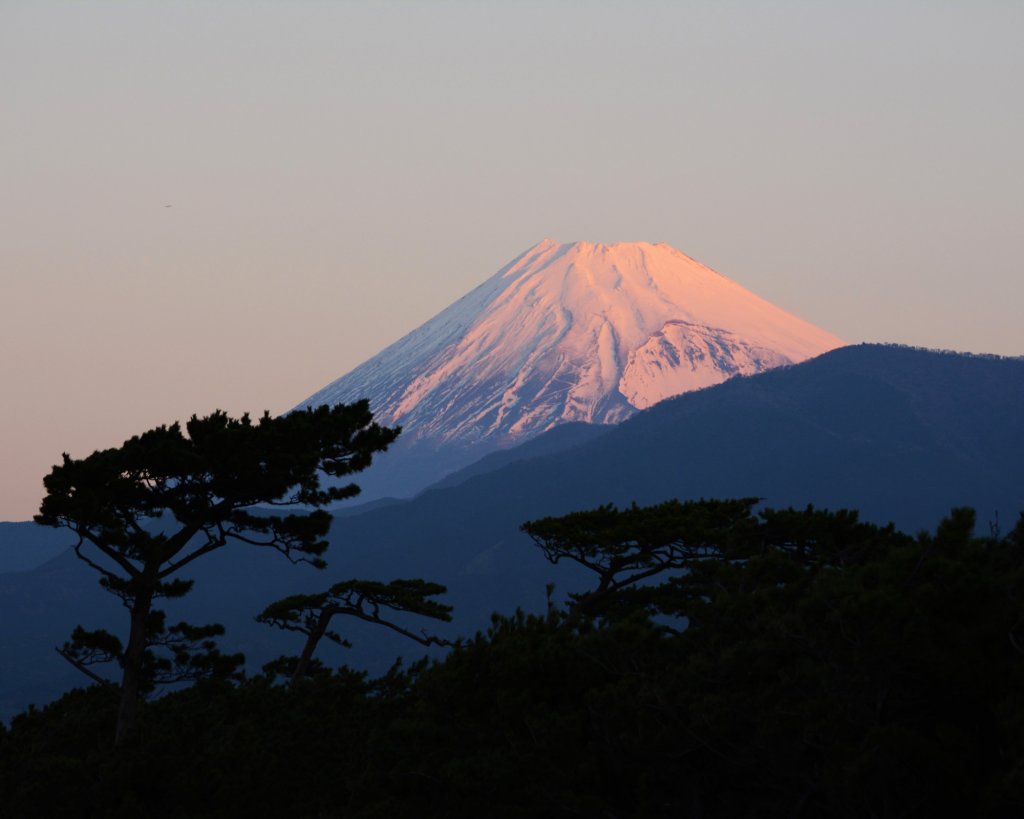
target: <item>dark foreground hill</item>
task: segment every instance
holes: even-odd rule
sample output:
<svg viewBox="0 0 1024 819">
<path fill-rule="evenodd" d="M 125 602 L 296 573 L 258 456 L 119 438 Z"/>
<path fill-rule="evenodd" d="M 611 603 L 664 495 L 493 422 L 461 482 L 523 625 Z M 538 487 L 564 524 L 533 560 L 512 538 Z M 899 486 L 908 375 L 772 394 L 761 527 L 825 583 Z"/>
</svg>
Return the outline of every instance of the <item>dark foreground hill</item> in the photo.
<svg viewBox="0 0 1024 819">
<path fill-rule="evenodd" d="M 681 502 L 573 514 L 533 524 L 532 531 L 555 552 L 585 542 L 594 556 L 626 558 L 612 570 L 613 584 L 591 582 L 568 611 L 554 607 L 543 616 L 497 617 L 487 633 L 461 643 L 437 664 L 418 663 L 371 681 L 347 669 L 307 677 L 288 687 L 261 673 L 232 684 L 212 679 L 142 705 L 140 732 L 120 748 L 111 747 L 117 699 L 110 688 L 75 689 L 44 709 L 21 714 L 0 731 L 0 815 L 24 818 L 116 819 L 334 818 L 555 819 L 566 816 L 647 819 L 822 818 L 930 819 L 937 816 L 1007 819 L 1024 815 L 1024 522 L 1001 538 L 973 537 L 974 514 L 961 508 L 937 525 L 935 534 L 915 537 L 855 520 L 852 513 L 790 510 L 754 515 L 751 500 Z M 638 559 L 653 553 L 686 574 L 664 571 L 639 588 L 628 583 Z"/>
<path fill-rule="evenodd" d="M 545 583 L 556 582 L 556 596 L 572 588 L 578 577 L 562 566 L 551 568 L 519 528 L 524 521 L 612 502 L 650 504 L 670 498 L 762 496 L 768 506 L 855 508 L 867 519 L 912 531 L 932 525 L 954 506 L 975 506 L 982 531 L 1011 528 L 1024 504 L 1024 360 L 960 355 L 864 344 L 842 348 L 800 365 L 741 379 L 661 403 L 597 437 L 546 456 L 512 462 L 453 486 L 428 490 L 415 499 L 337 518 L 332 530 L 328 569 L 323 573 L 293 569 L 275 556 L 227 550 L 196 566 L 197 588 L 179 607 L 192 622 L 221 621 L 229 627 L 224 648 L 245 651 L 256 664 L 299 646 L 251 621 L 269 601 L 298 590 L 316 591 L 346 577 L 423 577 L 447 584 L 456 612 L 448 634 L 465 634 L 485 625 L 490 612 L 543 608 Z M 29 702 L 43 703 L 79 680 L 52 651 L 77 623 L 121 629 L 123 616 L 115 601 L 104 600 L 94 577 L 68 555 L 34 571 L 0 577 L 0 616 L 5 624 L 0 641 L 0 705 L 5 715 Z M 415 654 L 409 647 L 369 631 L 345 628 L 356 647 L 346 655 L 325 653 L 326 660 L 382 667 L 398 653 Z"/>
</svg>

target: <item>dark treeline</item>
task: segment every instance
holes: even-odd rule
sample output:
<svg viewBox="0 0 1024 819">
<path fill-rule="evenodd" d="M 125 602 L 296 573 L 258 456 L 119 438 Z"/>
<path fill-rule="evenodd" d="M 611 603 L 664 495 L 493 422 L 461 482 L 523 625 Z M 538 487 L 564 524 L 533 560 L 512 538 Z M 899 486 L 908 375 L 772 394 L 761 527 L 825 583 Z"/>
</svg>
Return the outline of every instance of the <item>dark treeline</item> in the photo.
<svg viewBox="0 0 1024 819">
<path fill-rule="evenodd" d="M 311 664 L 301 679 L 287 685 L 288 661 L 242 680 L 208 679 L 141 705 L 137 734 L 118 749 L 111 742 L 120 696 L 112 685 L 76 690 L 41 710 L 25 712 L 0 732 L 0 816 L 73 817 L 843 817 L 1020 816 L 1024 804 L 1024 519 L 1012 530 L 978 538 L 971 510 L 955 510 L 930 534 L 910 535 L 858 521 L 855 512 L 755 511 L 755 500 L 680 502 L 620 510 L 607 507 L 523 526 L 552 562 L 575 561 L 593 572 L 591 588 L 540 615 L 496 615 L 489 630 L 457 643 L 443 659 L 398 666 L 380 679 Z"/>
</svg>

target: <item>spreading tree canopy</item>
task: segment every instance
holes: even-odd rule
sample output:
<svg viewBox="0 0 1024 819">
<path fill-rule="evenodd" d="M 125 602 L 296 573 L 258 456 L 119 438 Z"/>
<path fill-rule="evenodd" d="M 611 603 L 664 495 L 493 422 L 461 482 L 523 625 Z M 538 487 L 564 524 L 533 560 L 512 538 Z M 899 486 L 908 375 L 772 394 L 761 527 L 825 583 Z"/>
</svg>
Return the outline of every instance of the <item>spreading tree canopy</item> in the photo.
<svg viewBox="0 0 1024 819">
<path fill-rule="evenodd" d="M 47 492 L 35 522 L 69 529 L 77 536 L 76 555 L 101 575 L 100 585 L 120 598 L 132 615 L 128 638 L 124 646 L 104 632 L 79 631 L 62 653 L 80 666 L 108 655 L 123 668 L 116 743 L 121 744 L 134 732 L 140 694 L 149 683 L 145 672 L 153 667 L 153 646 L 170 646 L 177 665 L 203 670 L 223 667 L 206 639 L 216 633 L 181 624 L 168 631 L 152 606 L 156 599 L 178 597 L 188 592 L 191 582 L 173 576 L 197 559 L 232 542 L 277 550 L 293 562 L 307 562 L 321 569 L 331 515 L 321 507 L 358 494 L 357 484 L 334 485 L 322 478 L 342 478 L 370 466 L 373 454 L 385 450 L 400 431 L 375 424 L 367 402 L 310 408 L 277 418 L 265 413 L 256 423 L 247 415 L 235 419 L 220 411 L 202 418 L 193 416 L 183 430 L 178 423 L 161 426 L 127 440 L 121 447 L 96 452 L 80 460 L 66 455 L 43 481 Z M 189 658 L 188 644 L 198 640 L 201 654 Z"/>
<path fill-rule="evenodd" d="M 313 655 L 321 639 L 325 638 L 340 645 L 351 645 L 337 633 L 329 630 L 332 618 L 339 615 L 351 617 L 386 627 L 424 646 L 453 644 L 449 641 L 422 631 L 414 632 L 389 618 L 396 614 L 412 614 L 447 622 L 451 620 L 452 606 L 430 599 L 448 591 L 445 586 L 420 579 L 400 579 L 387 582 L 354 579 L 336 583 L 327 592 L 289 596 L 268 606 L 256 619 L 265 624 L 307 635 L 302 653 L 290 666 L 290 679 L 293 686 L 302 679 L 312 665 Z"/>
</svg>

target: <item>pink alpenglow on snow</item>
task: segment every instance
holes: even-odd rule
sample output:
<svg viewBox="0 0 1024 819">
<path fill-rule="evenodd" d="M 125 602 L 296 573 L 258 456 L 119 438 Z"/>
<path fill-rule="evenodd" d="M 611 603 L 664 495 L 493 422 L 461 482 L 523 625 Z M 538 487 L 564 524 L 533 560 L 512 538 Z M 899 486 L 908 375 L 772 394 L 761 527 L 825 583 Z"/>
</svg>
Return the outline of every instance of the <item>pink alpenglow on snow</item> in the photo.
<svg viewBox="0 0 1024 819">
<path fill-rule="evenodd" d="M 308 399 L 299 406 L 351 401 L 367 396 L 379 422 L 403 425 L 405 442 L 436 445 L 493 443 L 497 448 L 528 439 L 562 422 L 615 423 L 670 396 L 720 383 L 733 375 L 757 373 L 777 366 L 796 363 L 843 345 L 842 340 L 784 311 L 666 244 L 631 243 L 597 244 L 582 242 L 563 244 L 545 238 L 432 319 Z"/>
</svg>

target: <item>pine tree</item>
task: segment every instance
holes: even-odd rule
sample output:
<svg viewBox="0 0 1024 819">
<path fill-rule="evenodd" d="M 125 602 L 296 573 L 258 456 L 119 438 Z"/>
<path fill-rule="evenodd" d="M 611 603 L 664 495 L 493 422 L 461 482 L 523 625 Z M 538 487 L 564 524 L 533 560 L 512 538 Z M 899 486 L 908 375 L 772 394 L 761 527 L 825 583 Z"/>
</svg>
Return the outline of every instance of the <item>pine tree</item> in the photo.
<svg viewBox="0 0 1024 819">
<path fill-rule="evenodd" d="M 321 479 L 344 477 L 370 466 L 373 454 L 385 450 L 400 431 L 375 425 L 366 400 L 349 405 L 322 406 L 253 422 L 247 414 L 235 420 L 221 410 L 202 418 L 193 416 L 183 431 L 179 423 L 161 426 L 127 440 L 121 447 L 96 452 L 80 461 L 66 455 L 43 481 L 47 492 L 35 522 L 70 529 L 78 538 L 74 553 L 101 575 L 100 585 L 120 598 L 130 613 L 129 637 L 123 647 L 108 634 L 81 630 L 64 651 L 82 667 L 90 649 L 104 649 L 121 664 L 120 702 L 115 745 L 123 745 L 135 732 L 140 696 L 151 681 L 146 676 L 164 620 L 153 604 L 157 599 L 183 596 L 191 587 L 191 581 L 172 577 L 196 560 L 232 542 L 276 550 L 293 562 L 307 562 L 321 569 L 331 517 L 324 505 L 356 495 L 358 485 L 326 485 Z M 204 641 L 214 633 L 178 630 L 176 637 Z"/>
</svg>

